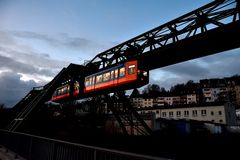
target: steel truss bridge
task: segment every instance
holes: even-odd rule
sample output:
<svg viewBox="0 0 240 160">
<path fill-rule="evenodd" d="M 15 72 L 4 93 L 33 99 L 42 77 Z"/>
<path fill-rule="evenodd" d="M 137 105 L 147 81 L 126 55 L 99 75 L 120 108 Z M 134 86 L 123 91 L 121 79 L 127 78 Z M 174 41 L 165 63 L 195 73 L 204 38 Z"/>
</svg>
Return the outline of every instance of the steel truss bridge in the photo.
<svg viewBox="0 0 240 160">
<path fill-rule="evenodd" d="M 58 85 L 65 79 L 72 79 L 84 77 L 86 75 L 95 72 L 99 69 L 103 69 L 130 60 L 135 59 L 139 60 L 145 68 L 145 69 L 150 70 L 201 57 L 218 53 L 240 47 L 240 4 L 239 0 L 217 0 L 212 2 L 186 14 L 164 24 L 105 51 L 96 55 L 91 61 L 84 65 L 79 65 L 71 64 L 66 68 L 63 69 L 53 80 L 43 87 L 35 88 L 26 95 L 14 108 L 19 108 L 19 113 L 15 119 L 5 128 L 9 131 L 18 131 L 19 127 L 26 122 L 30 114 L 38 108 L 42 106 L 45 102 L 50 100 L 51 96 Z M 132 106 L 125 104 L 126 112 L 123 114 L 113 107 L 110 108 L 120 125 L 124 134 L 129 134 L 126 129 L 126 126 L 130 126 L 138 128 L 141 133 L 150 135 L 151 131 Z M 138 127 L 140 123 L 142 127 Z M 138 125 L 134 125 L 136 122 Z"/>
</svg>

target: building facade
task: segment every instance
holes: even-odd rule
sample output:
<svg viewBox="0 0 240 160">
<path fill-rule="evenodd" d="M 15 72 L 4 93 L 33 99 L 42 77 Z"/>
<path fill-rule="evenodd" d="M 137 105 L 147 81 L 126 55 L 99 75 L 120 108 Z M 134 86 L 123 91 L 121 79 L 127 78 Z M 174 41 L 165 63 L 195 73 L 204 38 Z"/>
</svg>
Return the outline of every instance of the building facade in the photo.
<svg viewBox="0 0 240 160">
<path fill-rule="evenodd" d="M 222 99 L 219 98 L 226 98 L 227 96 L 227 89 L 226 87 L 223 87 L 219 88 L 203 88 L 203 98 L 204 102 L 216 102 Z"/>
<path fill-rule="evenodd" d="M 226 103 L 223 105 L 219 105 L 209 106 L 211 105 L 205 106 L 192 106 L 184 107 L 176 106 L 171 108 L 167 107 L 157 107 L 149 109 L 139 110 L 137 111 L 141 114 L 151 113 L 155 113 L 156 118 L 177 119 L 187 119 L 192 120 L 205 121 L 229 125 L 236 125 L 237 119 L 236 120 L 236 115 L 235 106 L 231 103 Z"/>
</svg>

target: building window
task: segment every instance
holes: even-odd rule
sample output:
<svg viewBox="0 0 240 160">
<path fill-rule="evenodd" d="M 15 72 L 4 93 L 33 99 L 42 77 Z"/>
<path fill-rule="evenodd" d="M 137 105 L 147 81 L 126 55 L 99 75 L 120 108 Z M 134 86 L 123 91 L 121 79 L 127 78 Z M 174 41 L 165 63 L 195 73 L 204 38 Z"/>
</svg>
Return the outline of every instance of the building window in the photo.
<svg viewBox="0 0 240 160">
<path fill-rule="evenodd" d="M 189 116 L 189 111 L 184 111 L 184 116 L 187 117 Z"/>
<path fill-rule="evenodd" d="M 162 117 L 166 117 L 166 112 L 162 112 Z"/>
<path fill-rule="evenodd" d="M 192 113 L 193 116 L 197 116 L 197 110 L 193 110 Z"/>
<path fill-rule="evenodd" d="M 169 117 L 173 117 L 173 112 L 171 112 L 173 111 L 169 112 Z"/>
<path fill-rule="evenodd" d="M 214 112 L 212 110 L 211 113 L 212 117 L 214 114 Z"/>
<path fill-rule="evenodd" d="M 181 111 L 177 111 L 176 114 L 177 112 L 177 117 L 180 117 L 181 115 Z"/>
<path fill-rule="evenodd" d="M 219 122 L 222 123 L 224 121 L 220 119 Z"/>
<path fill-rule="evenodd" d="M 222 111 L 217 112 L 220 114 L 218 115 L 222 115 Z"/>
<path fill-rule="evenodd" d="M 206 110 L 201 110 L 201 112 L 202 116 L 206 116 Z"/>
<path fill-rule="evenodd" d="M 159 110 L 157 110 L 156 113 L 159 114 Z"/>
</svg>

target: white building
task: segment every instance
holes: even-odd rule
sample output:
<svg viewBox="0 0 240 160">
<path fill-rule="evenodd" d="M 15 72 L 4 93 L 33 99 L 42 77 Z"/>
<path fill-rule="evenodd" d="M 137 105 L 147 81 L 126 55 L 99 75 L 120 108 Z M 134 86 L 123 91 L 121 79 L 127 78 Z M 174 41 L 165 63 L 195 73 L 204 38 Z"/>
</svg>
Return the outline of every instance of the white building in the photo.
<svg viewBox="0 0 240 160">
<path fill-rule="evenodd" d="M 154 102 L 154 105 L 159 106 L 164 106 L 166 104 L 170 106 L 174 105 L 175 104 L 179 104 L 180 102 L 180 96 L 170 96 L 168 97 L 157 97 Z"/>
<path fill-rule="evenodd" d="M 197 98 L 196 94 L 187 94 L 187 104 L 196 104 L 197 102 Z"/>
<path fill-rule="evenodd" d="M 151 108 L 142 110 L 138 110 L 139 113 L 147 113 L 154 112 L 156 116 L 156 118 L 177 119 L 186 119 L 202 121 L 207 121 L 211 122 L 216 123 L 231 125 L 236 125 L 236 115 L 235 106 L 230 103 L 225 103 L 224 105 L 206 106 L 185 107 L 175 106 L 173 108 L 165 107 Z"/>
<path fill-rule="evenodd" d="M 216 102 L 218 99 L 220 94 L 225 94 L 227 92 L 227 88 L 225 87 L 221 87 L 219 88 L 203 88 L 203 94 L 204 102 Z"/>
<path fill-rule="evenodd" d="M 134 97 L 130 99 L 130 101 L 135 108 L 142 108 L 143 106 L 143 98 L 141 97 Z"/>
<path fill-rule="evenodd" d="M 147 108 L 151 107 L 149 108 L 153 107 L 154 102 L 154 98 L 147 98 L 137 97 L 133 97 L 135 98 L 131 98 L 130 101 L 135 108 Z"/>
<path fill-rule="evenodd" d="M 149 108 L 153 107 L 153 104 L 154 98 L 143 98 L 142 101 L 142 107 L 145 108 Z"/>
</svg>

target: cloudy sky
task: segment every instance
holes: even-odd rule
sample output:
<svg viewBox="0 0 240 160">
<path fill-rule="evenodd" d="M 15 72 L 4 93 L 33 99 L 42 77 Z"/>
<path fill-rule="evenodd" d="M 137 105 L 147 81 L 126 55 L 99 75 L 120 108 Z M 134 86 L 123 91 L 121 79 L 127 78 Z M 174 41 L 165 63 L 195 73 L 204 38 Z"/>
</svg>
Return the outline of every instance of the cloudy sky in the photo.
<svg viewBox="0 0 240 160">
<path fill-rule="evenodd" d="M 70 63 L 83 64 L 85 60 L 90 60 L 97 54 L 138 35 L 169 21 L 212 1 L 210 0 L 203 0 L 199 1 L 187 0 L 182 1 L 176 0 L 93 0 L 21 0 L 0 0 L 0 102 L 9 107 L 14 105 L 30 91 L 32 87 L 44 85 L 48 82 L 64 67 L 68 66 Z M 240 63 L 238 62 L 240 57 L 240 50 L 236 49 L 222 53 L 174 65 L 151 71 L 150 76 L 151 83 L 157 83 L 162 87 L 168 88 L 177 83 L 183 83 L 190 79 L 197 81 L 200 79 L 207 78 L 230 76 L 234 74 L 239 74 Z"/>
</svg>

